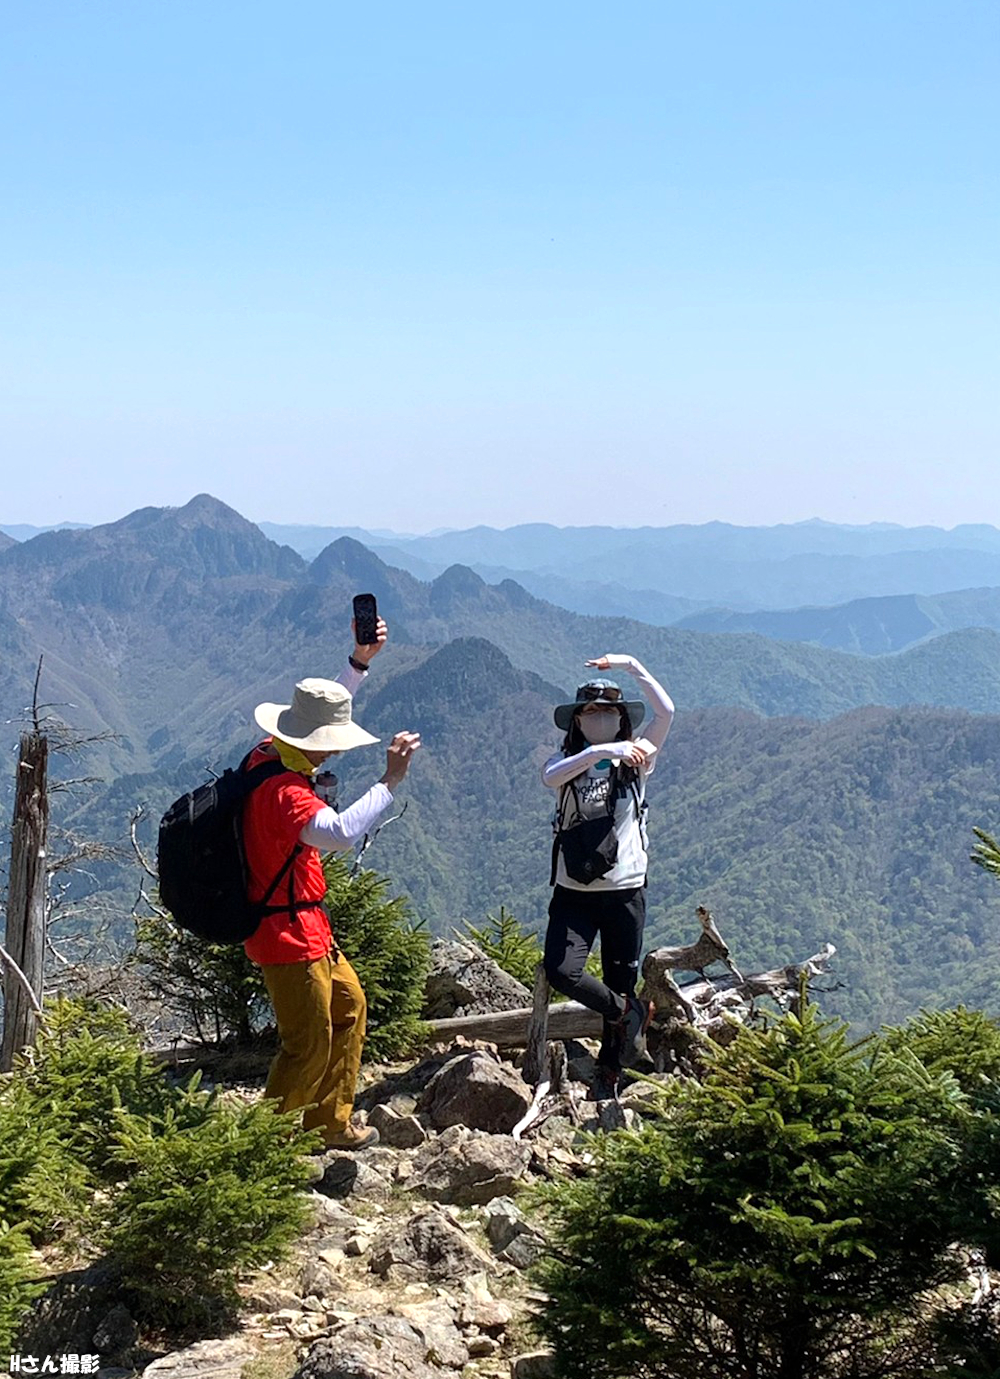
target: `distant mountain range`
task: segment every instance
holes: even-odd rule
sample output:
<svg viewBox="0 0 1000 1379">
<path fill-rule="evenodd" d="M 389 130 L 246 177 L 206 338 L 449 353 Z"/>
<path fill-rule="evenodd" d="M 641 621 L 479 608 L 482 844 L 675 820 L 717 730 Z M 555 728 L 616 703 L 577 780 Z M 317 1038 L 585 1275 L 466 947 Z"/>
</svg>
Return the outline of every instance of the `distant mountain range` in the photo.
<svg viewBox="0 0 1000 1379">
<path fill-rule="evenodd" d="M 69 523 L 64 523 L 51 526 L 34 526 L 27 524 L 0 524 L 0 549 L 5 543 L 2 537 L 8 537 L 17 541 L 25 541 L 43 533 L 54 530 L 76 530 L 85 529 L 87 524 Z"/>
<path fill-rule="evenodd" d="M 341 536 L 310 561 L 206 494 L 179 509 L 143 509 L 104 527 L 49 532 L 0 550 L 0 716 L 12 742 L 43 651 L 42 698 L 79 726 L 119 734 L 94 748 L 84 771 L 103 778 L 95 793 L 61 799 L 62 819 L 90 837 L 122 840 L 130 808 L 145 799 L 153 816 L 212 767 L 234 761 L 254 741 L 253 705 L 283 696 L 302 674 L 337 674 L 349 649 L 349 596 L 363 587 L 376 593 L 392 638 L 358 697 L 358 719 L 384 738 L 400 727 L 419 728 L 426 742 L 406 792 L 412 803 L 404 819 L 387 827 L 369 857 L 390 872 L 436 929 L 505 902 L 533 924 L 544 919 L 551 798 L 539 783 L 538 765 L 557 743 L 551 707 L 585 677 L 583 660 L 606 651 L 633 651 L 663 680 L 677 701 L 679 715 L 654 785 L 651 936 L 687 938 L 695 903 L 710 903 L 749 961 L 770 963 L 800 956 L 828 938 L 842 947 L 840 1009 L 866 1023 L 939 999 L 997 999 L 996 889 L 965 861 L 973 826 L 1000 822 L 1000 633 L 977 628 L 948 632 L 891 657 L 862 656 L 740 632 L 725 635 L 568 612 L 537 598 L 511 579 L 490 586 L 466 566 L 453 565 L 428 582 L 392 567 L 352 537 Z M 381 772 L 379 749 L 347 755 L 339 765 L 346 799 Z M 135 891 L 107 866 L 97 873 L 105 895 Z M 12 774 L 0 789 L 9 801 Z"/>
<path fill-rule="evenodd" d="M 975 627 L 1000 629 L 1000 529 L 989 526 L 903 528 L 887 524 L 853 527 L 816 521 L 780 526 L 747 529 L 720 523 L 659 528 L 559 528 L 538 524 L 499 530 L 488 528 L 440 532 L 418 537 L 384 530 L 262 523 L 259 528 L 276 543 L 289 545 L 310 562 L 335 541 L 347 537 L 378 553 L 385 563 L 429 584 L 454 563 L 463 564 L 493 585 L 510 579 L 540 599 L 577 613 L 718 633 L 744 632 L 869 655 L 889 654 L 946 632 Z M 56 528 L 0 527 L 0 550 L 7 532 L 21 541 L 49 530 L 80 529 L 75 523 Z"/>
<path fill-rule="evenodd" d="M 234 730 L 242 730 L 254 702 L 279 691 L 290 675 L 339 667 L 347 639 L 350 595 L 361 587 L 373 591 L 392 626 L 393 644 L 383 659 L 387 671 L 458 637 L 481 637 L 495 644 L 517 665 L 568 691 L 580 680 L 585 658 L 625 646 L 662 674 L 681 706 L 731 705 L 763 713 L 828 717 L 865 704 L 923 703 L 987 712 L 1000 705 L 1000 635 L 976 628 L 944 635 L 891 658 L 866 658 L 744 634 L 719 635 L 568 612 L 531 595 L 512 580 L 490 586 L 466 566 L 452 566 L 428 584 L 389 565 L 352 538 L 341 537 L 309 563 L 223 504 L 204 494 L 180 509 L 142 509 L 111 525 L 49 532 L 0 552 L 0 712 L 9 717 L 26 701 L 38 649 L 45 648 L 49 698 L 72 702 L 83 722 L 124 734 L 128 745 L 107 750 L 129 768 L 162 762 L 166 734 L 186 754 L 219 742 L 221 704 L 226 706 Z"/>
<path fill-rule="evenodd" d="M 293 529 L 265 523 L 267 533 L 313 555 L 323 535 L 351 535 L 379 553 L 388 562 L 426 581 L 434 578 L 454 560 L 467 565 L 492 584 L 511 578 L 536 596 L 576 612 L 629 618 L 652 624 L 718 632 L 740 631 L 874 655 L 900 650 L 930 636 L 967 627 L 1000 628 L 1000 531 L 990 526 L 963 526 L 956 529 L 840 526 L 817 521 L 769 528 L 739 528 L 715 522 L 696 527 L 560 529 L 539 524 L 498 531 L 489 527 L 416 538 L 393 537 L 391 542 L 357 529 Z"/>
<path fill-rule="evenodd" d="M 388 543 L 371 534 L 353 533 L 377 551 L 391 544 L 391 561 L 427 579 L 455 562 L 498 573 L 532 572 L 579 584 L 604 584 L 744 611 L 835 604 L 861 598 L 900 594 L 935 594 L 958 589 L 1000 586 L 1000 530 L 992 526 L 968 524 L 949 530 L 931 527 L 907 528 L 881 524 L 853 527 L 816 521 L 767 527 L 738 527 L 719 522 L 651 528 L 558 528 L 540 523 L 499 530 L 483 527 L 407 539 L 396 536 Z M 267 528 L 275 539 L 297 544 L 279 526 Z M 645 616 L 633 593 L 630 615 Z M 319 531 L 312 532 L 313 544 L 322 539 Z"/>
<path fill-rule="evenodd" d="M 870 655 L 891 653 L 947 631 L 976 627 L 1000 630 L 1000 588 L 966 589 L 932 596 L 908 594 L 857 600 L 836 607 L 807 607 L 790 610 L 760 610 L 746 614 L 726 609 L 705 610 L 683 616 L 674 622 L 675 627 L 712 632 L 751 632 L 782 640 L 803 642 Z"/>
</svg>

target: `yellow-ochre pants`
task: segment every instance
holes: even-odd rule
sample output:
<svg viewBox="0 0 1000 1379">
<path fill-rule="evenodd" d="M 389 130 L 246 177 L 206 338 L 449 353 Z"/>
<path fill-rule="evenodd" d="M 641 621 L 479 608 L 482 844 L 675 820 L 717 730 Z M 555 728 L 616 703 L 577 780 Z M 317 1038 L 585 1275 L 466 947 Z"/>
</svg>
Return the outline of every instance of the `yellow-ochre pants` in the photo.
<svg viewBox="0 0 1000 1379">
<path fill-rule="evenodd" d="M 366 1027 L 366 998 L 357 976 L 346 958 L 335 949 L 329 955 L 312 961 L 262 966 L 263 977 L 274 1006 L 281 1046 L 269 1069 L 265 1097 L 279 1099 L 283 1112 L 315 1103 L 303 1118 L 304 1129 L 320 1128 L 327 1139 L 343 1133 L 350 1122 Z"/>
</svg>

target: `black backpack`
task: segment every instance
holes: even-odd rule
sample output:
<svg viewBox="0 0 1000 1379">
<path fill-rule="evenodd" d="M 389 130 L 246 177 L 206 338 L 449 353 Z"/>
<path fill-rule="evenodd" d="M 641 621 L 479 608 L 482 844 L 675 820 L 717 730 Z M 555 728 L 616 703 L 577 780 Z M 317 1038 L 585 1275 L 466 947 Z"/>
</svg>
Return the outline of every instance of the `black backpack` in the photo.
<svg viewBox="0 0 1000 1379">
<path fill-rule="evenodd" d="M 295 902 L 293 894 L 293 865 L 303 846 L 296 844 L 259 903 L 248 899 L 248 874 L 242 828 L 243 808 L 252 791 L 266 780 L 288 770 L 280 761 L 267 761 L 247 770 L 247 756 L 236 770 L 231 769 L 176 800 L 162 817 L 158 838 L 159 898 L 178 925 L 203 939 L 217 943 L 240 943 L 252 936 L 265 915 L 280 912 L 295 914 L 316 902 Z M 280 906 L 269 903 L 286 875 L 288 879 L 288 902 Z"/>
</svg>

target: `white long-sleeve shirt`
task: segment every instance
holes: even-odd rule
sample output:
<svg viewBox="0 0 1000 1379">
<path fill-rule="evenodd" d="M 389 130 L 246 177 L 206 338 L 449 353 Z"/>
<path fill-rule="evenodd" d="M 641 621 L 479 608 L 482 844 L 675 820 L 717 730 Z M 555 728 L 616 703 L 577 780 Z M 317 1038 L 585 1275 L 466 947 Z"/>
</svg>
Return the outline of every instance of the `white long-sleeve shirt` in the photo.
<svg viewBox="0 0 1000 1379">
<path fill-rule="evenodd" d="M 669 694 L 638 660 L 627 655 L 608 656 L 609 667 L 626 671 L 637 681 L 654 713 L 642 736 L 634 740 L 649 752 L 645 764 L 638 769 L 637 791 L 640 807 L 638 811 L 631 789 L 615 800 L 614 827 L 619 846 L 615 866 L 603 876 L 586 885 L 573 880 L 566 874 L 561 848 L 557 857 L 556 884 L 567 889 L 586 891 L 624 890 L 644 885 L 648 862 L 644 822 L 645 786 L 672 725 L 675 707 Z M 548 759 L 541 771 L 544 785 L 560 792 L 559 803 L 565 809 L 564 825 L 599 816 L 607 812 L 608 794 L 613 785 L 611 764 L 626 759 L 630 744 L 618 741 L 587 746 L 583 751 L 567 757 L 558 752 Z"/>
<path fill-rule="evenodd" d="M 365 835 L 392 801 L 393 795 L 385 783 L 377 782 L 353 804 L 340 812 L 326 805 L 303 827 L 299 835 L 299 842 L 326 852 L 346 850 Z M 353 695 L 367 677 L 367 672 L 360 672 L 349 665 L 335 678 Z"/>
</svg>

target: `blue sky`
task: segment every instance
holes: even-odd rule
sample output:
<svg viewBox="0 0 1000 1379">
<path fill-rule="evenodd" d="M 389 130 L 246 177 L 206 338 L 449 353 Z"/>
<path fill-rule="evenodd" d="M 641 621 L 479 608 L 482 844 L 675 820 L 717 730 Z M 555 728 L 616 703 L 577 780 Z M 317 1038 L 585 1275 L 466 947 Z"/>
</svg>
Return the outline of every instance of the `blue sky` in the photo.
<svg viewBox="0 0 1000 1379">
<path fill-rule="evenodd" d="M 632 525 L 695 521 L 997 522 L 1000 6 L 980 0 L 704 3 L 344 5 L 216 0 L 4 3 L 0 82 L 2 213 L 0 223 L 2 522 L 106 521 L 143 504 L 178 504 L 207 489 L 255 519 L 419 529 L 535 520 Z"/>
</svg>

